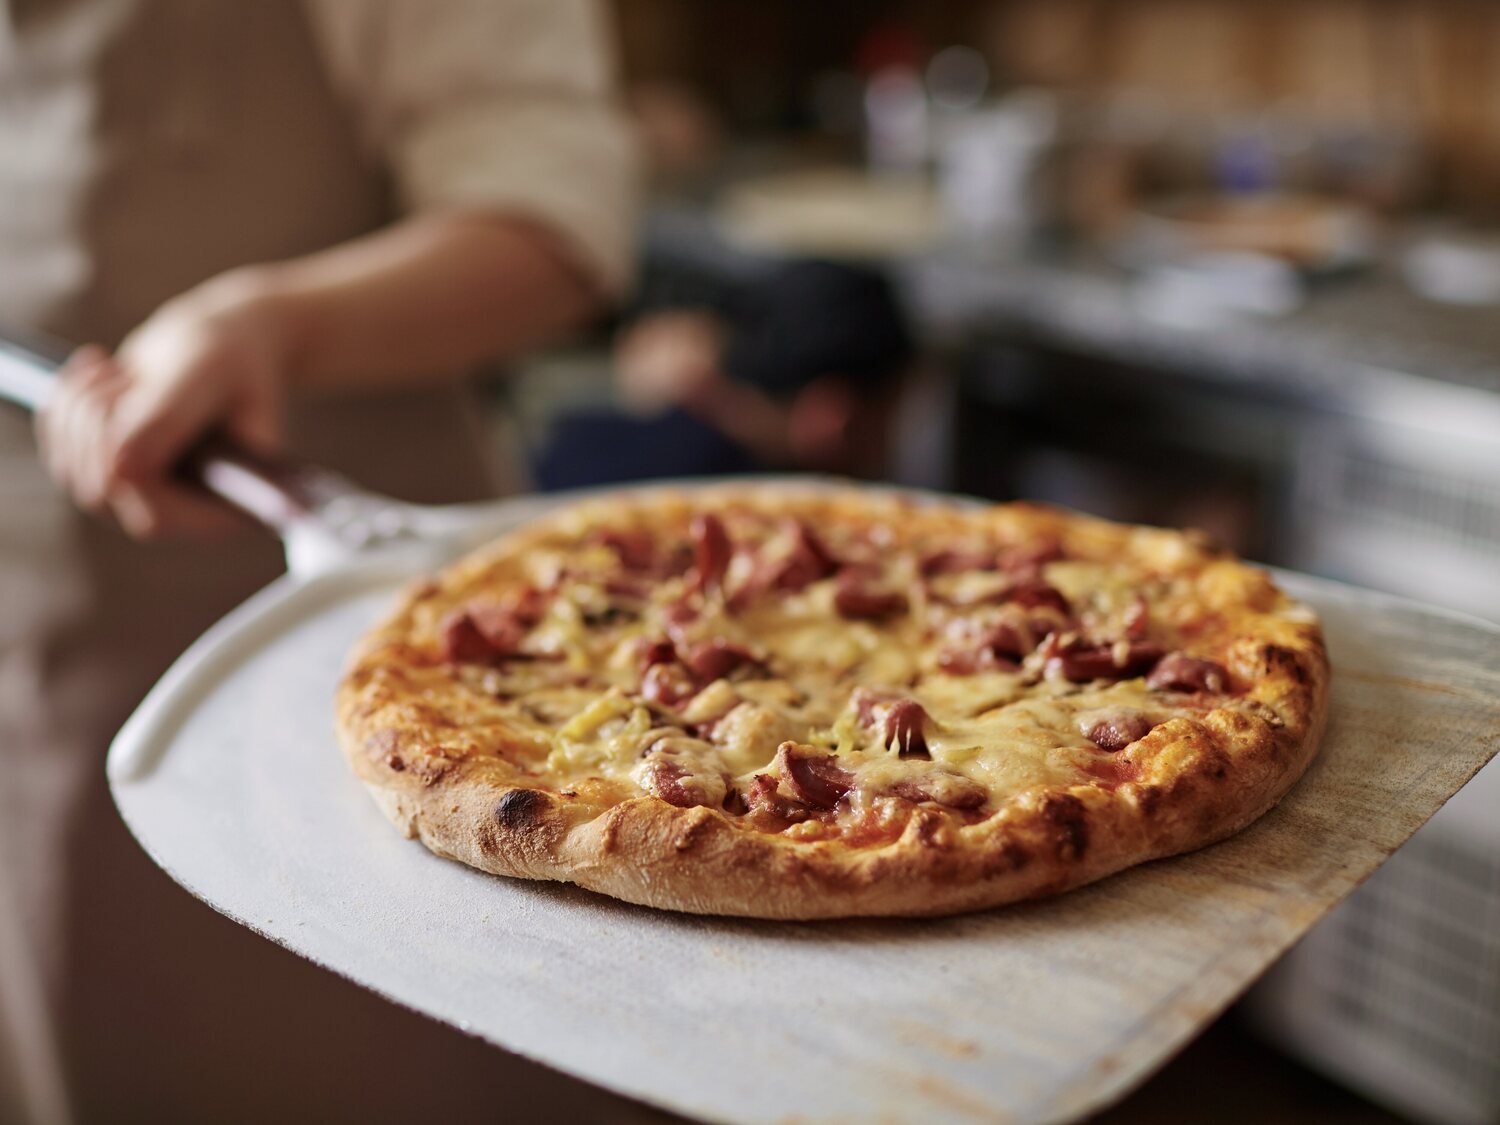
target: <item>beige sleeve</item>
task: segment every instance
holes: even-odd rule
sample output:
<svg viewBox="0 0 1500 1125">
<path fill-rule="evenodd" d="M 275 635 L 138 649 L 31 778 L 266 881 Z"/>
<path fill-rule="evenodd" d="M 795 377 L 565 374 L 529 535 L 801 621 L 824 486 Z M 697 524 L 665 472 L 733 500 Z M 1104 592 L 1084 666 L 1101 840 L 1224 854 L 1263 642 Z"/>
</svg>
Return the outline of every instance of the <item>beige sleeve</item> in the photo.
<svg viewBox="0 0 1500 1125">
<path fill-rule="evenodd" d="M 611 27 L 597 0 L 307 0 L 309 16 L 333 81 L 348 100 L 367 143 L 391 168 L 399 201 L 410 212 L 451 207 L 492 209 L 523 215 L 554 229 L 605 289 L 616 294 L 626 288 L 633 268 L 637 170 L 634 137 L 615 95 Z"/>
</svg>

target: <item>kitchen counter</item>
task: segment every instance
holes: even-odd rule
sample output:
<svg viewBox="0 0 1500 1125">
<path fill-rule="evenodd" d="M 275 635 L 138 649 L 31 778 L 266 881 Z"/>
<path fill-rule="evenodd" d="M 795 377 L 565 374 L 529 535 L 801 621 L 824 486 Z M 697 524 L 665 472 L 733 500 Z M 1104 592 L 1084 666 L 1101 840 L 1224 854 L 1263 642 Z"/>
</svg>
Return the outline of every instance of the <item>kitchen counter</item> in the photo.
<svg viewBox="0 0 1500 1125">
<path fill-rule="evenodd" d="M 1332 411 L 1451 432 L 1500 445 L 1500 311 L 1438 304 L 1412 293 L 1396 275 L 1379 269 L 1316 281 L 1302 306 L 1285 315 L 1232 314 L 1201 326 L 1158 315 L 1142 302 L 1138 283 L 1131 273 L 1088 254 L 1046 251 L 1008 259 L 983 259 L 940 248 L 889 263 L 921 332 L 935 344 L 959 346 L 996 337 L 1159 370 L 1198 380 L 1255 387 L 1256 392 L 1282 394 Z M 683 262 L 695 268 L 744 275 L 765 267 L 771 258 L 729 243 L 707 209 L 673 204 L 654 207 L 647 225 L 647 250 L 659 260 Z"/>
</svg>

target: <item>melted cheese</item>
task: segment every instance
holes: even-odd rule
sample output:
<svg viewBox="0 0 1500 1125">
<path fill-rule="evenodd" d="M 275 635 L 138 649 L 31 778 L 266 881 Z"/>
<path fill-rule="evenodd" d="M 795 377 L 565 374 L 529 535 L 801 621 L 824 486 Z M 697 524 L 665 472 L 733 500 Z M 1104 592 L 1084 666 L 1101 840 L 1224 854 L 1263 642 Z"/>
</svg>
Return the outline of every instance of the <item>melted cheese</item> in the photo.
<svg viewBox="0 0 1500 1125">
<path fill-rule="evenodd" d="M 1099 754 L 1085 736 L 1091 716 L 1131 709 L 1161 714 L 1164 704 L 1138 680 L 1080 686 L 1011 671 L 983 670 L 966 676 L 944 674 L 936 664 L 938 650 L 988 621 L 1010 620 L 1027 629 L 1025 610 L 989 604 L 1005 579 L 986 571 L 940 576 L 927 599 L 916 563 L 927 543 L 878 553 L 879 582 L 908 594 L 909 610 L 882 621 L 844 621 L 834 607 L 835 580 L 827 577 L 798 592 L 764 591 L 732 610 L 718 594 L 695 594 L 684 576 L 657 580 L 646 603 L 613 610 L 605 579 L 620 568 L 611 550 L 536 552 L 527 565 L 536 582 L 567 571 L 560 593 L 526 639 L 527 650 L 562 657 L 552 662 L 517 662 L 487 675 L 486 687 L 510 701 L 501 704 L 517 729 L 553 740 L 546 767 L 567 781 L 590 775 L 642 779 L 664 724 L 694 739 L 693 768 L 725 774 L 741 785 L 769 769 L 781 743 L 795 742 L 832 753 L 855 778 L 854 806 L 896 785 L 920 779 L 928 787 L 980 784 L 997 800 L 1036 786 L 1075 784 L 1088 779 L 1083 768 Z M 1067 598 L 1086 627 L 1113 637 L 1149 589 L 1154 635 L 1166 645 L 1180 610 L 1155 603 L 1190 596 L 1192 587 L 1154 578 L 1130 565 L 1072 560 L 1046 563 L 1043 577 Z M 687 645 L 716 640 L 744 647 L 757 661 L 706 687 L 677 712 L 642 700 L 639 648 L 670 633 Z M 918 701 L 929 717 L 923 732 L 931 760 L 902 759 L 886 739 L 883 721 L 860 722 L 853 694 L 860 687 Z M 730 528 L 738 549 L 725 580 L 731 590 L 752 579 L 754 551 L 778 549 L 780 529 L 762 527 L 758 544 L 743 525 Z M 834 555 L 856 548 L 870 558 L 870 540 L 851 548 L 827 531 Z M 698 614 L 686 622 L 669 610 L 684 601 Z"/>
<path fill-rule="evenodd" d="M 567 776 L 579 773 L 599 772 L 607 776 L 617 775 L 628 771 L 640 757 L 642 739 L 653 727 L 649 709 L 614 688 L 592 701 L 558 729 L 554 748 L 548 759 L 549 769 Z"/>
</svg>

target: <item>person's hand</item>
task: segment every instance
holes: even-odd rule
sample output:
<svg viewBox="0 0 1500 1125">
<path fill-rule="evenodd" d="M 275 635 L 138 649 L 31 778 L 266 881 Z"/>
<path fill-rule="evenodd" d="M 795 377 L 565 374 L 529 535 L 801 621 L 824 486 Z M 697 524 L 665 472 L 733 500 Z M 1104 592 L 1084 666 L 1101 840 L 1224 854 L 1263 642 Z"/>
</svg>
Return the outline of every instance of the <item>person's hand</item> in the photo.
<svg viewBox="0 0 1500 1125">
<path fill-rule="evenodd" d="M 723 329 L 716 319 L 703 312 L 685 311 L 651 314 L 622 331 L 615 345 L 616 387 L 622 402 L 627 408 L 644 414 L 658 413 L 670 407 L 691 404 L 712 393 L 721 379 L 719 367 L 724 348 Z"/>
<path fill-rule="evenodd" d="M 853 431 L 859 408 L 859 397 L 847 379 L 836 375 L 826 375 L 810 383 L 795 397 L 788 410 L 787 423 L 787 441 L 789 456 L 796 467 L 837 472 L 852 472 L 857 454 Z"/>
<path fill-rule="evenodd" d="M 173 466 L 203 437 L 217 430 L 255 451 L 275 452 L 281 444 L 290 334 L 285 315 L 245 277 L 227 274 L 167 303 L 128 336 L 114 356 L 92 345 L 78 349 L 64 366 L 56 395 L 37 420 L 38 436 L 49 471 L 83 509 L 112 514 L 129 534 L 141 539 L 171 533 L 211 534 L 239 522 L 226 506 L 172 477 Z"/>
</svg>

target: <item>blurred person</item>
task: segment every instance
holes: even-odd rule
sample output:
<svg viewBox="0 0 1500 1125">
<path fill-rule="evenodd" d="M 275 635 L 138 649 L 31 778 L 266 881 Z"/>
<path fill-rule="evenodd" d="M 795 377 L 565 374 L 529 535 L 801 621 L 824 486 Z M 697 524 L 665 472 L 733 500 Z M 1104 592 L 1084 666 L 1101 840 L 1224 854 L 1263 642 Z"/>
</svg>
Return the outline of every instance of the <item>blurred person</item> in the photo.
<svg viewBox="0 0 1500 1125">
<path fill-rule="evenodd" d="M 257 450 L 293 449 L 380 490 L 431 503 L 481 498 L 498 488 L 474 405 L 458 378 L 482 364 L 503 361 L 579 325 L 624 289 L 630 255 L 633 148 L 613 99 L 606 23 L 593 0 L 290 0 L 211 4 L 195 0 L 0 0 L 0 324 L 82 342 L 36 432 L 53 481 L 98 519 L 77 519 L 40 470 L 25 422 L 0 411 L 0 838 L 30 955 L 42 966 L 74 1103 L 80 1117 L 256 1119 L 293 1106 L 310 1118 L 494 1112 L 497 1092 L 521 1113 L 542 1072 L 362 993 L 210 912 L 156 871 L 117 818 L 103 780 L 103 754 L 112 734 L 169 662 L 214 620 L 279 572 L 279 550 L 266 536 L 138 545 L 124 536 L 219 535 L 234 522 L 220 507 L 172 480 L 171 467 L 199 438 L 216 429 Z"/>
<path fill-rule="evenodd" d="M 613 352 L 617 406 L 574 412 L 558 420 L 534 461 L 537 485 L 547 490 L 648 478 L 783 470 L 879 476 L 885 466 L 889 413 L 900 377 L 913 361 L 913 346 L 894 292 L 882 274 L 865 267 L 806 259 L 780 265 L 763 274 L 733 282 L 696 277 L 648 279 L 635 311 L 617 332 Z"/>
</svg>

